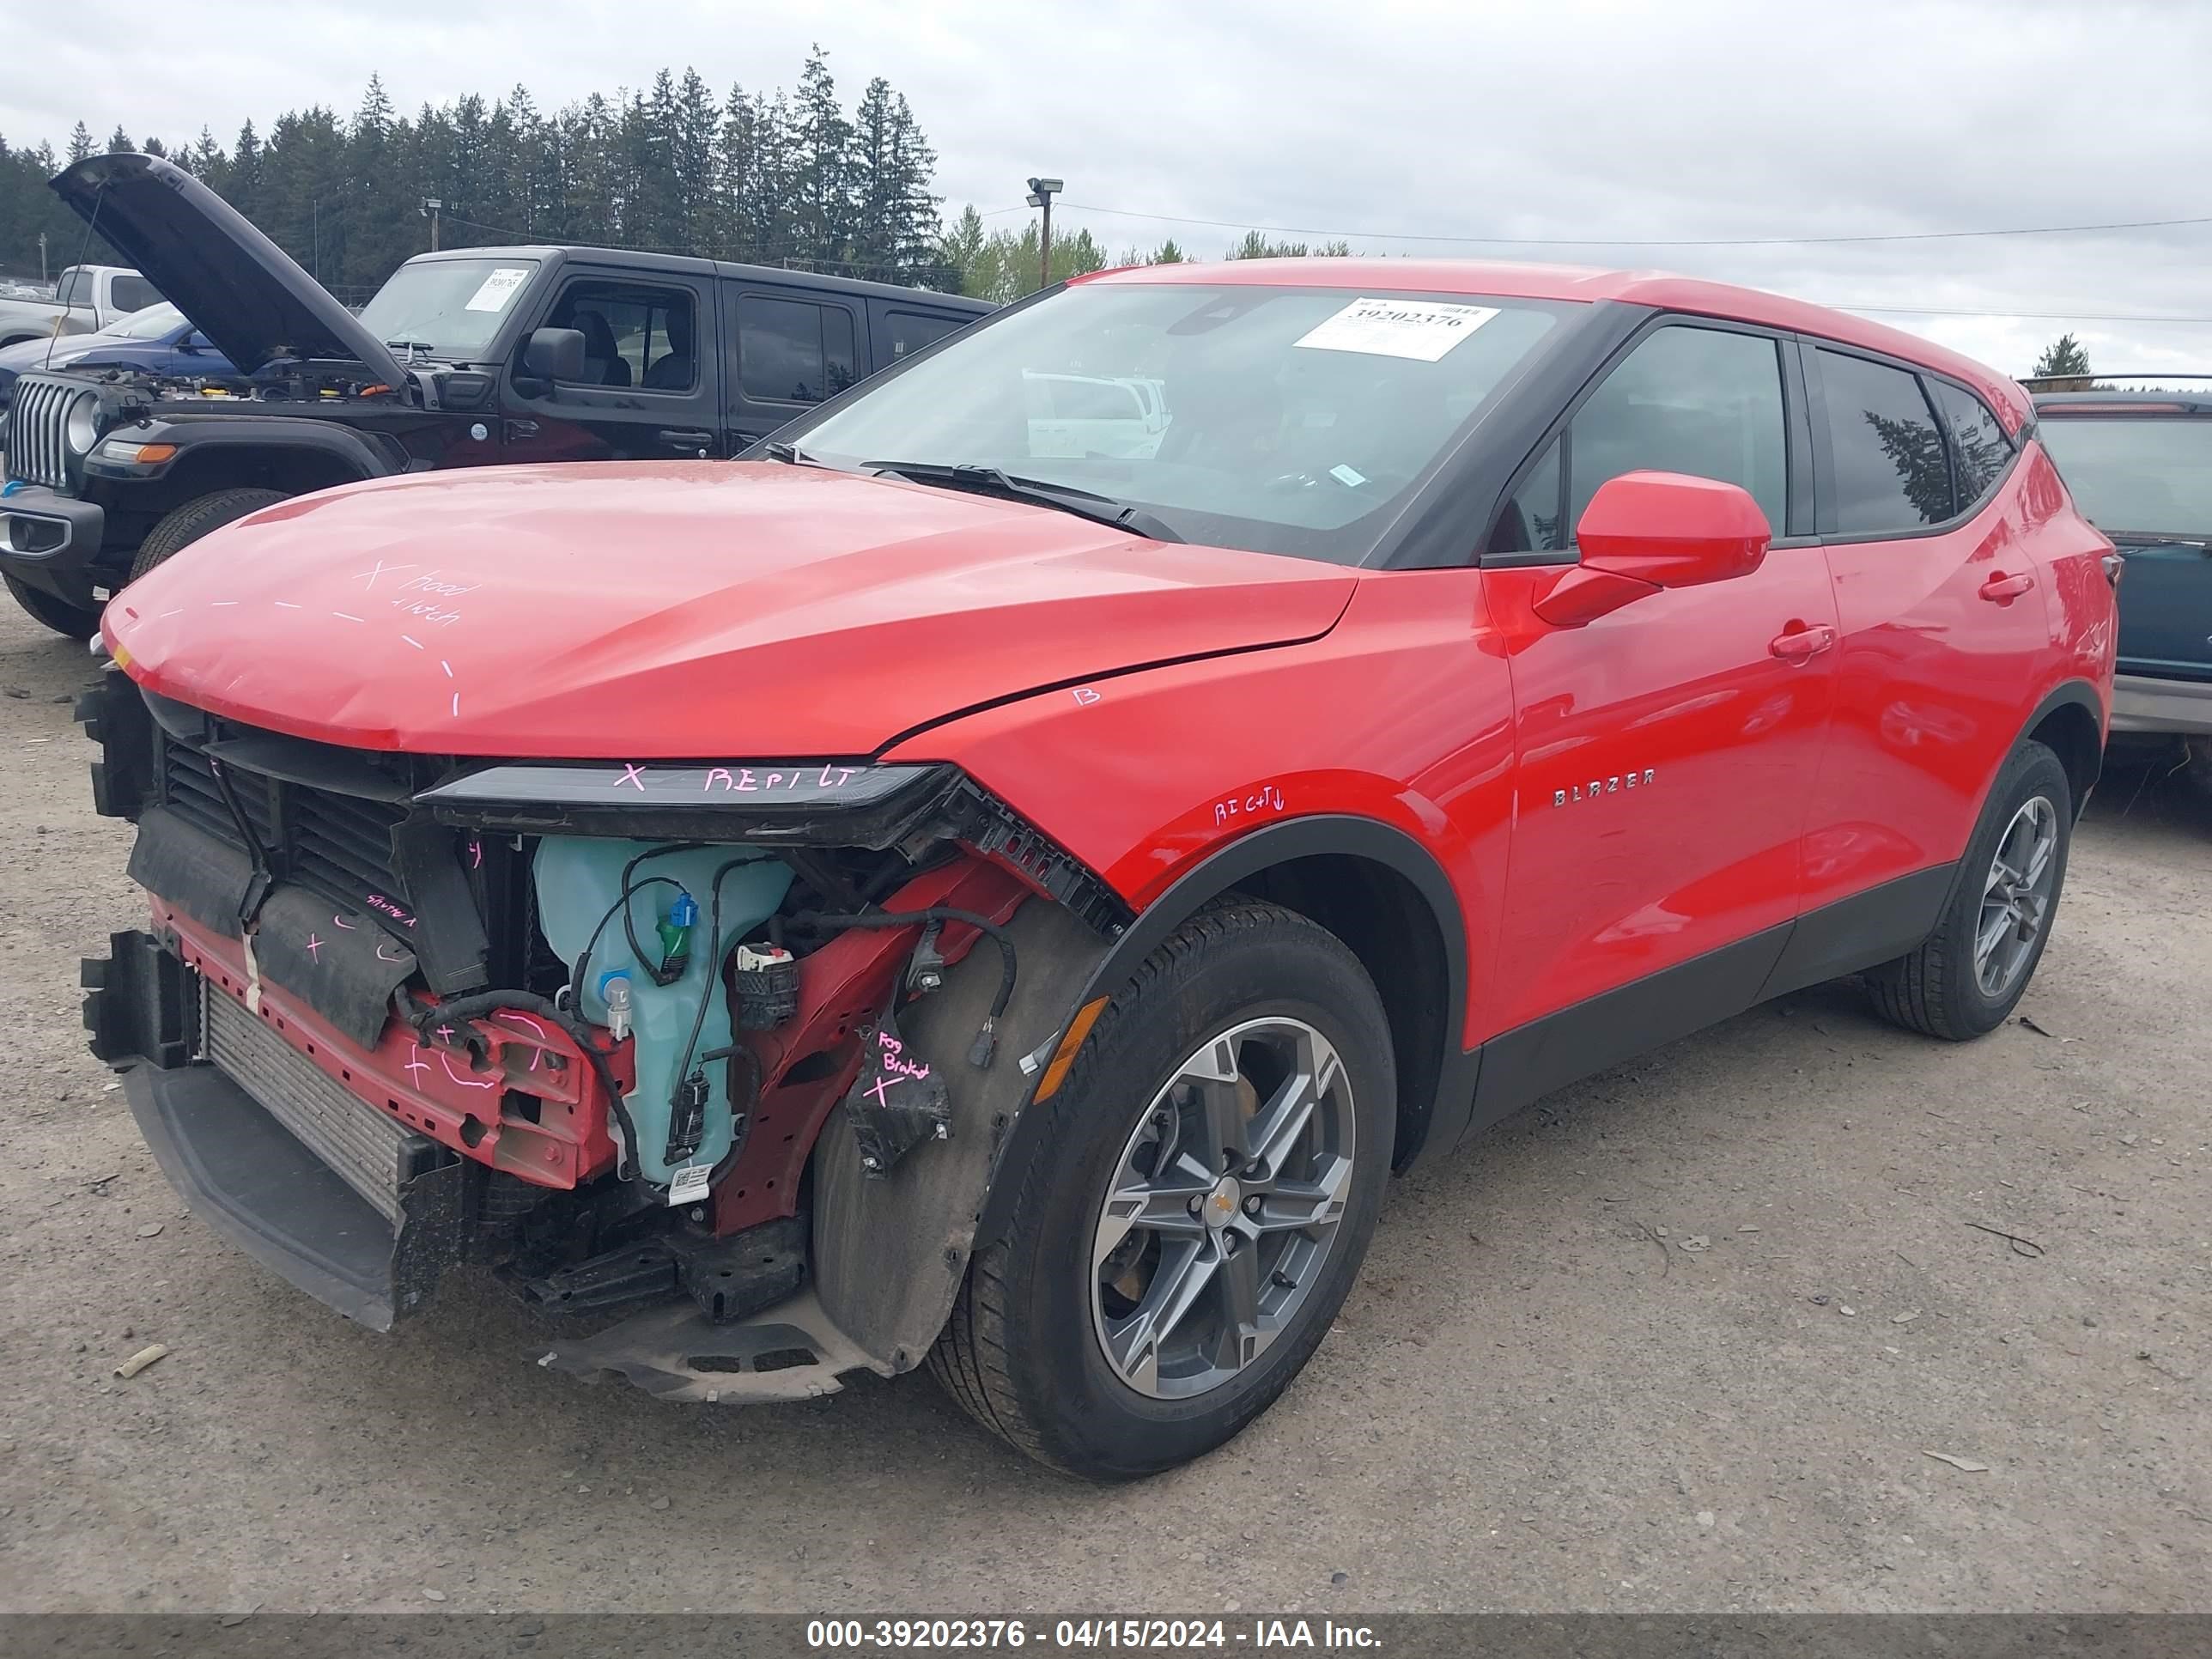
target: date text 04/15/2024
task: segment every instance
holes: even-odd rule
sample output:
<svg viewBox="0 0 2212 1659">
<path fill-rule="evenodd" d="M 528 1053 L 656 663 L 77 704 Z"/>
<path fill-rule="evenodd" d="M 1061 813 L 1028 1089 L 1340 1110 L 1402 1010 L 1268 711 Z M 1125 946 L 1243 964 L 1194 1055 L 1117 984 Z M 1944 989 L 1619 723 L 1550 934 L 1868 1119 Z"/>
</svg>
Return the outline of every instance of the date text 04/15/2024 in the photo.
<svg viewBox="0 0 2212 1659">
<path fill-rule="evenodd" d="M 1192 1619 L 1098 1618 L 1043 1620 L 939 1618 L 919 1620 L 810 1620 L 805 1634 L 810 1649 L 824 1651 L 872 1651 L 1030 1647 L 1068 1650 L 1242 1650 L 1257 1653 L 1380 1649 L 1379 1637 L 1369 1626 L 1304 1618 Z"/>
</svg>

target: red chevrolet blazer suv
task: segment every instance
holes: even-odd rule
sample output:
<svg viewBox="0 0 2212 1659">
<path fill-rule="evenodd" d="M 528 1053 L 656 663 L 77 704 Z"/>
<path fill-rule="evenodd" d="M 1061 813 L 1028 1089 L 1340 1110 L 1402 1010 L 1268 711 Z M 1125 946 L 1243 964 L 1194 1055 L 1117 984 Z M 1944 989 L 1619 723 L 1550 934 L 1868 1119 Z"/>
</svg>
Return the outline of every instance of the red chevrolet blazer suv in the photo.
<svg viewBox="0 0 2212 1659">
<path fill-rule="evenodd" d="M 446 1271 L 492 1271 L 545 1316 L 552 1367 L 702 1402 L 798 1398 L 928 1364 L 982 1424 L 1052 1466 L 1106 1480 L 1155 1472 L 1220 1445 L 1270 1404 L 1316 1351 L 1356 1275 L 1394 1169 L 1453 1148 L 1539 1095 L 1798 987 L 1856 973 L 1884 1016 L 1938 1039 L 1974 1038 L 2008 1018 L 2048 943 L 2075 823 L 2100 770 L 2115 658 L 2112 545 L 2075 511 L 2014 383 L 1923 341 L 1803 303 L 1693 280 L 1523 265 L 1339 259 L 1147 267 L 1080 279 L 1002 311 L 802 415 L 745 460 L 485 469 L 389 478 L 283 501 L 219 531 L 118 594 L 103 624 L 113 667 L 86 703 L 100 810 L 131 818 L 151 919 L 87 966 L 88 1024 L 166 1171 L 203 1222 L 324 1303 L 378 1328 L 420 1311 Z"/>
</svg>

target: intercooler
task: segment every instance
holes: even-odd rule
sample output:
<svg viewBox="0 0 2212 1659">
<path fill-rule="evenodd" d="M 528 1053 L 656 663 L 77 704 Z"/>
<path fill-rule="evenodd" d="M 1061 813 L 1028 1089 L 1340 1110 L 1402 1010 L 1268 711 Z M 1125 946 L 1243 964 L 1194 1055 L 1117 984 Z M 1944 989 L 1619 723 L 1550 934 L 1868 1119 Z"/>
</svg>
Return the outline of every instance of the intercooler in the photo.
<svg viewBox="0 0 2212 1659">
<path fill-rule="evenodd" d="M 229 995 L 201 981 L 204 1056 L 396 1227 L 401 1218 L 403 1189 L 432 1144 L 353 1095 Z"/>
</svg>

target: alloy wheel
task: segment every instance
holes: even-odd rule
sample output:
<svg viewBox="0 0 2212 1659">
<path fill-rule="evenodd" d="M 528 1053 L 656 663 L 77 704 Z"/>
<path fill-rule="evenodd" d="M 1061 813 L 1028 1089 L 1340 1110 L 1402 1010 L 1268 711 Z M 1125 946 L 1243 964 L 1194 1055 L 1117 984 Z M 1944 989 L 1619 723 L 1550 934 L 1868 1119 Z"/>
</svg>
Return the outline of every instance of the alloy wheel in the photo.
<svg viewBox="0 0 2212 1659">
<path fill-rule="evenodd" d="M 1155 1399 L 1188 1399 L 1224 1386 L 1258 1358 L 1286 1328 L 1321 1276 L 1334 1249 L 1352 1182 L 1356 1123 L 1349 1076 L 1330 1042 L 1307 1022 L 1285 1017 L 1245 1021 L 1210 1039 L 1184 1060 L 1141 1115 L 1110 1176 L 1093 1234 L 1091 1291 L 1094 1330 L 1108 1364 L 1127 1387 Z"/>
<path fill-rule="evenodd" d="M 2009 992 L 2026 969 L 2046 923 L 2051 906 L 2058 839 L 2057 811 L 2049 798 L 2039 794 L 2021 805 L 2001 839 L 1984 884 L 1974 945 L 1977 982 L 1984 996 L 1999 1000 Z"/>
</svg>

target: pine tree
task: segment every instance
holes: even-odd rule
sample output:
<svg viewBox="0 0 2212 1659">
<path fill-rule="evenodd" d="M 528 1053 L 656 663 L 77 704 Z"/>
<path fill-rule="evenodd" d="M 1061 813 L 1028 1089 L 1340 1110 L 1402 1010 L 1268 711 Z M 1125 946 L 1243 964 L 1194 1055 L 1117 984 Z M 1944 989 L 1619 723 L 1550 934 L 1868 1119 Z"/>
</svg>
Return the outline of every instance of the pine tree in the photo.
<svg viewBox="0 0 2212 1659">
<path fill-rule="evenodd" d="M 851 114 L 840 103 L 824 52 L 809 52 L 793 94 L 732 87 L 719 104 L 696 70 L 661 71 L 644 94 L 595 94 L 546 115 L 520 85 L 491 105 L 475 93 L 402 118 L 377 75 L 370 74 L 359 108 L 343 120 L 319 106 L 283 112 L 264 128 L 245 122 L 228 153 L 204 127 L 194 143 L 172 146 L 149 134 L 142 147 L 199 176 L 325 282 L 358 300 L 428 240 L 421 199 L 441 198 L 447 246 L 483 245 L 519 239 L 647 246 L 957 286 L 990 245 L 1000 250 L 991 290 L 1025 291 L 1018 236 L 987 237 L 972 209 L 947 236 L 931 185 L 937 158 L 906 100 L 881 78 L 872 79 Z M 42 186 L 57 166 L 51 145 L 0 147 L 0 266 L 36 269 L 36 238 L 82 228 Z M 1094 244 L 1078 235 L 1055 246 L 1054 271 L 1098 256 Z M 90 128 L 78 121 L 68 143 L 71 162 L 100 153 Z M 119 125 L 107 143 L 118 153 L 135 147 Z"/>
<path fill-rule="evenodd" d="M 612 150 L 617 119 L 604 95 L 594 92 L 580 106 L 571 106 L 559 118 L 566 152 L 564 218 L 565 235 L 585 245 L 604 245 L 619 240 L 617 227 L 618 173 Z"/>
<path fill-rule="evenodd" d="M 902 94 L 894 97 L 890 124 L 890 268 L 893 280 L 944 285 L 947 274 L 934 265 L 934 251 L 941 225 L 940 198 L 929 190 L 938 160 Z"/>
<path fill-rule="evenodd" d="M 688 67 L 675 89 L 670 116 L 671 167 L 673 191 L 668 245 L 681 251 L 713 252 L 724 238 L 717 208 L 715 145 L 719 135 L 720 109 L 713 92 L 694 69 Z"/>
<path fill-rule="evenodd" d="M 135 152 L 136 147 L 124 128 L 118 124 L 110 137 L 106 146 L 106 152 L 110 154 L 130 153 Z"/>
<path fill-rule="evenodd" d="M 714 191 L 719 248 L 725 257 L 742 260 L 754 259 L 752 214 L 758 164 L 758 118 L 756 103 L 734 82 L 724 104 L 714 165 Z"/>
<path fill-rule="evenodd" d="M 953 291 L 972 293 L 978 291 L 966 285 L 969 275 L 976 266 L 986 244 L 986 232 L 979 211 L 970 204 L 964 207 L 951 228 L 942 235 L 936 248 L 936 263 L 952 276 Z"/>
<path fill-rule="evenodd" d="M 852 126 L 843 115 L 823 49 L 817 45 L 811 51 L 799 82 L 793 109 L 793 197 L 795 252 L 817 268 L 835 270 L 846 259 L 851 238 Z"/>
<path fill-rule="evenodd" d="M 868 83 L 854 117 L 851 160 L 855 179 L 851 249 L 856 273 L 880 280 L 896 264 L 896 196 L 902 188 L 893 155 L 893 109 L 890 84 L 879 76 Z"/>
<path fill-rule="evenodd" d="M 749 208 L 745 218 L 750 245 L 750 258 L 762 264 L 780 264 L 798 253 L 797 159 L 793 112 L 787 97 L 780 89 L 770 101 L 755 100 L 754 167 Z"/>
<path fill-rule="evenodd" d="M 2075 392 L 2089 390 L 2094 386 L 2088 355 L 2072 332 L 2062 334 L 2043 354 L 2035 365 L 2029 378 L 2038 383 L 2036 390 Z"/>
<path fill-rule="evenodd" d="M 230 158 L 227 172 L 228 200 L 244 215 L 259 225 L 262 218 L 262 148 L 252 120 L 243 123 Z"/>
<path fill-rule="evenodd" d="M 227 192 L 228 186 L 228 161 L 221 147 L 213 138 L 210 130 L 204 125 L 193 149 L 192 172 L 220 193 Z"/>
</svg>

